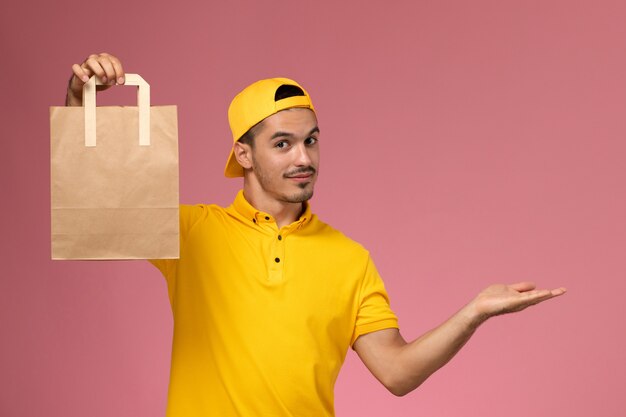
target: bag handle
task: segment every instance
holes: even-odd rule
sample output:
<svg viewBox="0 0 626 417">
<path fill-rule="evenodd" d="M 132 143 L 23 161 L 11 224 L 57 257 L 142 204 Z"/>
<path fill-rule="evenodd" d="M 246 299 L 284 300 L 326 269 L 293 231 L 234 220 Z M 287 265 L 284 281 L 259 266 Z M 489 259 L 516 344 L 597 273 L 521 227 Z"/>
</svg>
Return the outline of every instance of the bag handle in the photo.
<svg viewBox="0 0 626 417">
<path fill-rule="evenodd" d="M 150 86 L 142 77 L 137 74 L 125 74 L 125 85 L 138 86 L 139 135 L 139 146 L 150 146 Z M 85 147 L 96 147 L 96 86 L 104 84 L 93 75 L 85 84 L 83 88 L 83 100 L 85 124 Z"/>
</svg>

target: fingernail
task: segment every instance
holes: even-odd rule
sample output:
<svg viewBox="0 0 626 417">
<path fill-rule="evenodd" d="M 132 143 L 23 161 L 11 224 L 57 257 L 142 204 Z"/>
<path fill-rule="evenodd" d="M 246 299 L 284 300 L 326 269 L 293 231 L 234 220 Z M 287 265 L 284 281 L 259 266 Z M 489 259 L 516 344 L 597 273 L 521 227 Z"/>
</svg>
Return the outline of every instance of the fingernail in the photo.
<svg viewBox="0 0 626 417">
<path fill-rule="evenodd" d="M 81 78 L 84 83 L 85 81 L 85 83 L 89 81 L 89 77 L 85 75 L 86 76 L 84 76 Z"/>
<path fill-rule="evenodd" d="M 121 84 L 125 83 L 124 82 L 124 77 L 119 77 L 118 79 L 118 83 Z"/>
<path fill-rule="evenodd" d="M 103 76 L 101 80 L 104 84 L 105 82 L 106 84 L 107 80 L 106 76 Z"/>
</svg>

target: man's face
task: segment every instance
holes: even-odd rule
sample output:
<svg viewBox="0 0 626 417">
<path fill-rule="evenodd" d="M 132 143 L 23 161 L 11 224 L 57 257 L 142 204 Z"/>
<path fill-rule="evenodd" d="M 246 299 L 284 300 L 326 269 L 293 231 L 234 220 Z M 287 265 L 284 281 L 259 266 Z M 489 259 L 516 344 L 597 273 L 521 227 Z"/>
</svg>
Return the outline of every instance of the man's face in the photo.
<svg viewBox="0 0 626 417">
<path fill-rule="evenodd" d="M 319 131 L 315 115 L 311 110 L 302 108 L 292 108 L 277 113 L 267 118 L 257 127 L 254 137 L 254 145 L 250 151 L 252 173 L 260 190 L 269 198 L 288 203 L 299 203 L 309 200 L 313 194 L 319 163 Z"/>
</svg>

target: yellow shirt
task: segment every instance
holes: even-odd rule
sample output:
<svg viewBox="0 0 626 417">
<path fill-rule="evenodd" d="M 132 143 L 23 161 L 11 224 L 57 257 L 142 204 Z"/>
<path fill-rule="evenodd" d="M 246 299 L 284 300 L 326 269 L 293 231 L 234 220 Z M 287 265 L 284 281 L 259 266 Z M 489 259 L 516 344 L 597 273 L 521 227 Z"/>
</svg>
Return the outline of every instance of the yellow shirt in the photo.
<svg viewBox="0 0 626 417">
<path fill-rule="evenodd" d="M 172 358 L 167 414 L 171 417 L 216 417 L 245 416 L 273 417 L 334 416 L 334 385 L 348 348 L 361 334 L 397 326 L 397 318 L 390 309 L 383 283 L 367 251 L 361 246 L 321 221 L 307 208 L 298 221 L 279 229 L 271 216 L 252 207 L 239 192 L 233 204 L 227 208 L 211 205 L 180 206 L 181 255 L 179 260 L 152 260 L 166 278 L 174 319 Z"/>
</svg>

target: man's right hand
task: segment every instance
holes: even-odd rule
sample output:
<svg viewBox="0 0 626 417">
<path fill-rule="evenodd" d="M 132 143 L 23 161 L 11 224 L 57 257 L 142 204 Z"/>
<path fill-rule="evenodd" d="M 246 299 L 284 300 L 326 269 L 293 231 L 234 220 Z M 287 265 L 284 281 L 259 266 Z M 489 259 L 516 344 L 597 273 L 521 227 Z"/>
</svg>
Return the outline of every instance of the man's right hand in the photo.
<svg viewBox="0 0 626 417">
<path fill-rule="evenodd" d="M 106 89 L 115 84 L 124 84 L 125 80 L 125 75 L 120 60 L 116 57 L 107 53 L 89 55 L 82 64 L 74 64 L 72 67 L 73 74 L 70 80 L 67 92 L 66 101 L 67 106 L 82 106 L 82 92 L 84 84 L 94 75 L 98 77 L 105 85 L 97 87 L 99 90 Z"/>
</svg>

